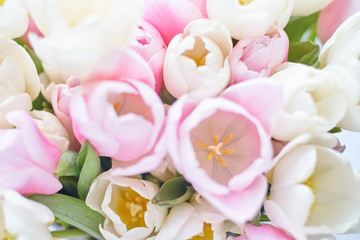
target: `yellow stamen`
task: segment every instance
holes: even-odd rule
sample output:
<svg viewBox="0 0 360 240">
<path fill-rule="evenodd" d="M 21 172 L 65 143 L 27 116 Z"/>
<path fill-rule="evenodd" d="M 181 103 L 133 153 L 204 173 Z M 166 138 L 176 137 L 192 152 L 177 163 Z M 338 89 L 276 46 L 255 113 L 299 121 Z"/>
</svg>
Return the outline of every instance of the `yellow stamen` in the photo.
<svg viewBox="0 0 360 240">
<path fill-rule="evenodd" d="M 0 6 L 4 5 L 4 4 L 6 0 L 0 0 Z"/>
<path fill-rule="evenodd" d="M 219 156 L 216 157 L 220 165 L 226 167 L 227 165 L 225 161 Z"/>
<path fill-rule="evenodd" d="M 120 104 L 119 102 L 115 102 L 113 106 L 114 106 L 114 110 L 117 112 L 119 108 Z"/>
<path fill-rule="evenodd" d="M 203 232 L 195 236 L 194 236 L 190 239 L 188 240 L 212 240 L 214 236 L 213 235 L 213 230 L 211 228 L 211 224 L 204 222 L 203 227 Z"/>
<path fill-rule="evenodd" d="M 255 0 L 239 0 L 240 5 L 245 6 L 243 5 L 247 5 L 254 1 Z"/>
<path fill-rule="evenodd" d="M 196 142 L 196 143 L 199 147 L 207 149 L 209 153 L 208 154 L 207 159 L 209 160 L 213 160 L 214 158 L 218 161 L 220 165 L 226 167 L 227 165 L 226 163 L 221 157 L 222 154 L 227 155 L 234 153 L 236 151 L 233 149 L 222 149 L 222 148 L 233 136 L 233 134 L 229 134 L 224 140 L 223 142 L 219 142 L 220 137 L 219 135 L 215 135 L 213 139 L 213 145 L 209 145 L 201 142 Z"/>
<path fill-rule="evenodd" d="M 17 237 L 11 234 L 5 230 L 3 230 L 2 236 L 0 233 L 0 237 L 2 237 L 1 240 L 16 240 L 17 238 Z"/>
<path fill-rule="evenodd" d="M 149 200 L 142 197 L 138 193 L 131 189 L 132 188 L 127 187 L 120 190 L 120 195 L 117 201 L 117 209 L 115 209 L 116 214 L 120 217 L 122 221 L 126 226 L 128 230 L 132 229 L 136 227 L 145 227 L 144 213 L 146 212 Z"/>
</svg>

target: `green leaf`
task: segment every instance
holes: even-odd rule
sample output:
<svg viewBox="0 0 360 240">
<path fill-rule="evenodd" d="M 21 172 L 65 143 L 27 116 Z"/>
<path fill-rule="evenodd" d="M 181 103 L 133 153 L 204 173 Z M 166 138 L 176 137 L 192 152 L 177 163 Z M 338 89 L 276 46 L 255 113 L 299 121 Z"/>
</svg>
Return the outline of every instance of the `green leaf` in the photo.
<svg viewBox="0 0 360 240">
<path fill-rule="evenodd" d="M 163 182 L 154 176 L 150 173 L 144 173 L 146 174 L 142 174 L 142 179 L 144 179 L 144 180 L 152 182 L 158 185 L 159 186 L 160 186 L 164 183 Z"/>
<path fill-rule="evenodd" d="M 62 190 L 61 188 L 61 193 L 75 197 L 78 197 L 77 184 L 78 186 L 78 178 L 73 176 L 62 176 L 58 178 L 60 179 L 59 180 L 63 186 Z"/>
<path fill-rule="evenodd" d="M 74 176 L 78 177 L 80 172 L 79 171 L 77 164 L 77 161 L 78 153 L 77 153 L 73 151 L 68 151 L 64 153 L 63 153 L 59 161 L 56 172 L 54 173 L 58 176 Z"/>
<path fill-rule="evenodd" d="M 105 218 L 99 213 L 87 207 L 84 201 L 76 198 L 60 194 L 48 195 L 37 195 L 30 195 L 29 198 L 33 200 L 43 204 L 50 208 L 56 217 L 69 224 L 75 227 L 80 229 L 85 232 L 97 239 L 104 239 L 101 234 L 99 230 L 99 225 L 104 223 Z"/>
<path fill-rule="evenodd" d="M 14 41 L 16 42 L 21 46 L 27 51 L 31 58 L 34 63 L 37 70 L 38 75 L 39 74 L 43 72 L 44 72 L 44 70 L 42 64 L 40 60 L 33 50 L 29 47 L 21 37 L 17 38 L 15 38 Z"/>
<path fill-rule="evenodd" d="M 260 212 L 254 217 L 255 218 L 250 221 L 253 225 L 260 226 L 261 225 L 260 220 L 261 222 L 261 213 Z"/>
<path fill-rule="evenodd" d="M 337 133 L 342 132 L 342 129 L 339 127 L 335 127 L 328 132 L 333 133 Z"/>
<path fill-rule="evenodd" d="M 195 191 L 191 185 L 183 178 L 185 177 L 177 177 L 169 180 L 164 183 L 157 194 L 153 197 L 152 202 L 154 204 L 164 207 L 172 207 L 182 203 L 190 199 L 195 192 Z"/>
<path fill-rule="evenodd" d="M 260 221 L 263 222 L 267 222 L 271 220 L 266 216 L 268 215 L 261 214 Z"/>
<path fill-rule="evenodd" d="M 51 232 L 53 238 L 66 238 L 83 237 L 89 237 L 89 234 L 79 229 L 75 228 L 71 228 L 71 229 L 60 230 L 54 231 Z"/>
<path fill-rule="evenodd" d="M 319 13 L 315 13 L 305 17 L 291 17 L 288 23 L 284 29 L 286 32 L 289 38 L 290 43 L 293 43 L 301 41 L 308 41 L 306 40 L 314 41 L 316 37 L 316 29 L 317 21 Z"/>
<path fill-rule="evenodd" d="M 94 179 L 102 172 L 100 159 L 97 153 L 91 145 L 86 141 L 87 142 L 84 142 L 83 146 L 79 154 L 79 159 L 81 156 L 81 163 L 82 167 L 80 172 L 78 184 L 78 194 L 81 199 L 85 199 L 87 195 L 91 185 Z"/>
<path fill-rule="evenodd" d="M 45 110 L 51 112 L 53 111 L 51 103 L 47 101 L 41 93 L 37 96 L 37 97 L 33 102 L 33 109 L 31 110 Z"/>
<path fill-rule="evenodd" d="M 161 100 L 162 100 L 164 104 L 166 104 L 170 105 L 176 101 L 176 98 L 170 94 L 166 88 L 167 87 L 163 87 L 163 88 L 160 94 Z"/>
<path fill-rule="evenodd" d="M 310 66 L 314 66 L 317 64 L 319 53 L 319 46 L 316 44 L 309 41 L 307 42 L 301 42 L 295 43 L 290 45 L 289 49 L 288 60 L 290 62 L 295 62 L 305 64 Z"/>
</svg>

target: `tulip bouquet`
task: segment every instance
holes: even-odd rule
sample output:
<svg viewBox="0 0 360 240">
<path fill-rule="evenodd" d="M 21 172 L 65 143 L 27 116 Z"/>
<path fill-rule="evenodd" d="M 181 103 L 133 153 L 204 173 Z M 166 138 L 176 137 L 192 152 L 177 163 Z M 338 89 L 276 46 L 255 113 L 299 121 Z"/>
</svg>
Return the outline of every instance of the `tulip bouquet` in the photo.
<svg viewBox="0 0 360 240">
<path fill-rule="evenodd" d="M 110 240 L 122 239 L 127 240 L 225 240 L 292 240 L 335 239 L 335 235 L 360 232 L 360 174 L 342 153 L 345 148 L 334 135 L 341 130 L 360 131 L 360 2 L 355 0 L 51 0 L 0 0 L 0 239 L 41 240 L 79 237 Z"/>
</svg>

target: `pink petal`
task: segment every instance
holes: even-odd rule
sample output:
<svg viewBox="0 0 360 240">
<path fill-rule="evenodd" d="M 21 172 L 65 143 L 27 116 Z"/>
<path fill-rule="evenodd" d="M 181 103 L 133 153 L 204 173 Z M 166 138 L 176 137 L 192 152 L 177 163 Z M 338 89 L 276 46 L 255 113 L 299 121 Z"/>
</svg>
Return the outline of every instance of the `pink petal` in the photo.
<svg viewBox="0 0 360 240">
<path fill-rule="evenodd" d="M 205 17 L 203 16 L 201 11 L 204 11 L 204 3 L 197 3 L 198 6 L 187 0 L 180 1 L 174 0 L 147 0 L 146 3 L 146 7 L 144 15 L 144 20 L 152 24 L 160 33 L 166 45 L 168 45 L 172 38 L 176 35 L 183 32 L 186 25 L 192 21 L 198 19 Z M 197 7 L 201 5 L 201 10 Z"/>
<path fill-rule="evenodd" d="M 244 107 L 248 112 L 259 120 L 269 135 L 270 135 L 278 115 L 282 107 L 283 102 L 282 97 L 282 88 L 280 84 L 275 84 L 266 82 L 266 79 L 256 79 L 258 80 L 248 81 L 240 84 L 236 84 L 230 87 L 223 92 L 220 96 L 235 102 Z"/>
<path fill-rule="evenodd" d="M 264 176 L 260 175 L 255 179 L 253 183 L 246 188 L 240 191 L 232 191 L 224 195 L 220 195 L 210 194 L 207 192 L 202 192 L 197 190 L 196 185 L 194 185 L 195 189 L 204 197 L 215 207 L 222 213 L 226 216 L 231 220 L 237 223 L 244 223 L 249 220 L 253 219 L 260 209 L 266 195 L 267 189 L 267 182 Z"/>
</svg>

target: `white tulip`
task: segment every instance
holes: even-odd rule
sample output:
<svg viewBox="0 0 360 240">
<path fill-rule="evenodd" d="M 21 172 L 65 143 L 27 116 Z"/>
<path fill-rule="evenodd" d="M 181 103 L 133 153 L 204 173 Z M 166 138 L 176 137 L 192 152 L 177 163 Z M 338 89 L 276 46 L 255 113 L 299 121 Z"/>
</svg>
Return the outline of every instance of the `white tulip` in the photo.
<svg viewBox="0 0 360 240">
<path fill-rule="evenodd" d="M 34 119 L 39 129 L 52 143 L 58 147 L 62 154 L 63 153 L 67 151 L 68 151 L 69 143 L 69 134 L 60 122 L 56 116 L 49 112 L 45 111 L 40 111 L 34 110 L 30 112 L 31 115 Z"/>
<path fill-rule="evenodd" d="M 105 239 L 109 240 L 128 239 L 145 239 L 155 232 L 159 231 L 167 214 L 167 208 L 154 205 L 150 201 L 158 191 L 159 187 L 154 183 L 133 178 L 118 176 L 112 176 L 109 172 L 105 172 L 97 177 L 92 184 L 85 203 L 91 208 L 99 212 L 105 216 L 105 220 L 104 227 L 100 226 L 100 230 Z"/>
<path fill-rule="evenodd" d="M 28 16 L 27 12 L 23 6 L 16 1 L 12 0 L 7 0 L 9 1 L 5 1 L 4 5 L 2 5 L 0 0 L 0 38 L 4 38 L 11 39 L 22 36 L 26 31 L 28 27 L 29 22 L 28 20 Z"/>
<path fill-rule="evenodd" d="M 276 25 L 282 28 L 284 28 L 290 17 L 293 8 L 294 0 L 277 0 L 273 1 L 265 0 L 207 0 L 206 5 L 207 13 L 210 19 L 214 19 L 224 24 L 229 30 L 232 37 L 239 40 L 246 37 L 251 37 L 262 36 L 269 30 L 272 25 Z"/>
<path fill-rule="evenodd" d="M 345 113 L 347 104 L 347 100 L 346 93 L 338 76 L 326 71 L 320 70 L 301 64 L 288 63 L 279 66 L 277 69 L 278 72 L 271 76 L 270 81 L 281 83 L 283 85 L 284 97 L 284 106 L 279 116 L 272 135 L 275 139 L 288 141 L 304 133 L 319 133 L 331 130 L 341 120 Z"/>
<path fill-rule="evenodd" d="M 167 49 L 164 62 L 164 82 L 167 89 L 173 96 L 177 98 L 186 93 L 190 94 L 193 99 L 199 100 L 207 97 L 211 97 L 216 95 L 223 91 L 228 84 L 230 77 L 229 55 L 232 48 L 232 43 L 230 35 L 226 27 L 214 20 L 202 19 L 191 22 L 185 29 L 183 34 L 179 34 L 174 37 L 170 43 Z"/>
<path fill-rule="evenodd" d="M 13 110 L 20 109 L 30 111 L 32 107 L 32 102 L 38 95 L 40 91 L 40 82 L 34 63 L 26 51 L 12 40 L 6 39 L 0 39 L 0 128 L 6 128 L 13 127 L 4 118 L 7 113 Z"/>
<path fill-rule="evenodd" d="M 113 49 L 124 47 L 132 37 L 133 31 L 137 28 L 144 9 L 144 0 L 107 0 L 103 1 L 91 0 L 28 0 L 29 11 L 39 29 L 45 36 L 44 38 L 34 35 L 30 35 L 30 41 L 36 53 L 42 61 L 56 68 L 64 74 L 77 77 L 81 79 L 85 79 L 106 54 Z"/>
<path fill-rule="evenodd" d="M 226 239 L 226 232 L 230 230 L 235 233 L 243 233 L 243 226 L 237 226 L 221 214 L 204 199 L 200 195 L 196 195 L 189 201 L 191 203 L 185 202 L 172 208 L 161 229 L 155 238 L 157 240 L 166 240 L 170 239 L 175 240 L 191 239 L 195 238 L 221 240 Z"/>
<path fill-rule="evenodd" d="M 305 134 L 296 138 L 287 145 L 276 158 L 277 163 L 273 170 L 267 174 L 271 183 L 271 186 L 269 198 L 264 202 L 265 211 L 267 215 L 274 224 L 288 232 L 298 240 L 311 239 L 306 236 L 326 234 L 337 234 L 344 233 L 349 230 L 358 223 L 360 215 L 360 179 L 345 157 L 340 153 L 332 149 L 336 144 L 336 139 L 330 134 L 316 135 Z"/>
<path fill-rule="evenodd" d="M 319 60 L 321 64 L 321 67 L 339 76 L 345 87 L 349 101 L 345 116 L 344 117 L 339 124 L 339 126 L 352 131 L 360 131 L 360 108 L 359 104 L 360 100 L 360 47 L 359 43 L 360 39 L 360 12 L 350 17 L 339 27 L 328 41 L 324 45 L 320 53 Z"/>
<path fill-rule="evenodd" d="M 295 0 L 294 8 L 292 14 L 292 15 L 297 16 L 306 16 L 319 11 L 323 9 L 333 1 L 334 0 Z"/>
<path fill-rule="evenodd" d="M 45 206 L 37 202 L 28 199 L 13 190 L 0 190 L 0 239 L 8 239 L 31 240 L 35 239 L 44 240 L 51 240 L 53 239 L 48 228 L 49 225 L 53 222 L 55 218 L 52 212 Z"/>
</svg>

